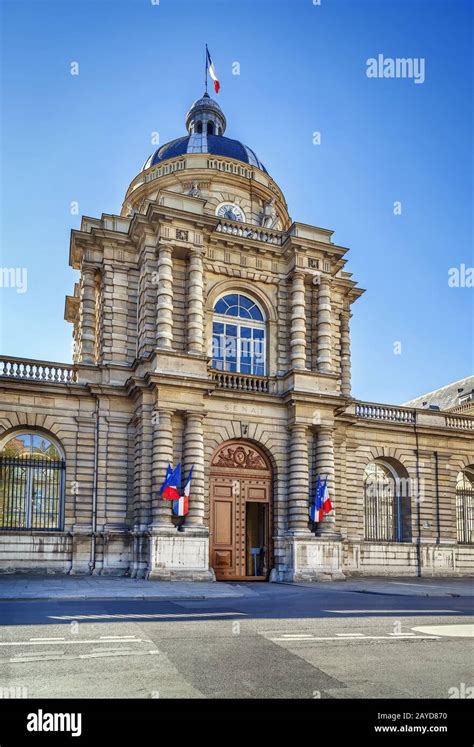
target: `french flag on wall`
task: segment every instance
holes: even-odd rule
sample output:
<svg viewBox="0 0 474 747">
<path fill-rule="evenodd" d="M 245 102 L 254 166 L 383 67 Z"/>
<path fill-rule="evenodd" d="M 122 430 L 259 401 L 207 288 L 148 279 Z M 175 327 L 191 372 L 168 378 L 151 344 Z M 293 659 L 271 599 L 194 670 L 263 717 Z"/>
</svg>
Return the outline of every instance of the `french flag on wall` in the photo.
<svg viewBox="0 0 474 747">
<path fill-rule="evenodd" d="M 206 46 L 207 68 L 209 72 L 210 76 L 214 82 L 214 88 L 216 93 L 219 93 L 220 87 L 220 83 L 218 79 L 216 71 L 209 52 L 207 45 Z"/>
<path fill-rule="evenodd" d="M 177 516 L 184 516 L 188 514 L 189 508 L 189 504 L 190 486 L 192 477 L 193 467 L 191 467 L 188 476 L 184 490 L 184 495 L 178 498 L 173 500 L 172 511 Z"/>
<path fill-rule="evenodd" d="M 181 466 L 180 462 L 174 470 L 168 465 L 166 476 L 163 484 L 160 489 L 161 497 L 167 500 L 172 500 L 180 498 L 181 472 Z"/>
<path fill-rule="evenodd" d="M 323 483 L 318 474 L 316 491 L 314 501 L 310 507 L 310 517 L 311 521 L 316 522 L 322 521 L 323 515 L 330 512 L 333 509 L 329 494 L 329 490 L 327 484 L 327 476 Z"/>
</svg>

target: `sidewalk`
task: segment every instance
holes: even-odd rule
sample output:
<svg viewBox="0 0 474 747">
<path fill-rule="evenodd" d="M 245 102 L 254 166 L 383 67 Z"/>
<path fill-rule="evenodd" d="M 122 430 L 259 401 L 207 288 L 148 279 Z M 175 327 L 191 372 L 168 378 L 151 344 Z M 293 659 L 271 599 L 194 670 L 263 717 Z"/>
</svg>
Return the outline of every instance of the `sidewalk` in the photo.
<svg viewBox="0 0 474 747">
<path fill-rule="evenodd" d="M 253 595 L 251 591 L 240 586 L 223 583 L 180 581 L 151 581 L 121 577 L 42 575 L 11 574 L 13 575 L 0 575 L 0 601 L 15 600 L 119 599 L 174 600 L 193 600 L 238 598 Z"/>
<path fill-rule="evenodd" d="M 421 578 L 406 576 L 394 577 L 360 578 L 350 577 L 343 581 L 325 581 L 315 584 L 298 583 L 298 586 L 310 587 L 319 586 L 319 588 L 334 591 L 355 592 L 369 594 L 405 596 L 450 597 L 474 597 L 474 577 L 454 578 Z"/>
<path fill-rule="evenodd" d="M 138 599 L 170 601 L 179 600 L 233 599 L 258 596 L 262 593 L 276 595 L 289 590 L 308 589 L 315 593 L 344 592 L 397 596 L 474 597 L 474 578 L 424 578 L 408 577 L 386 578 L 349 578 L 344 581 L 324 581 L 312 583 L 279 584 L 207 582 L 177 581 L 151 581 L 121 577 L 42 575 L 13 574 L 0 576 L 0 602 L 8 600 Z"/>
</svg>

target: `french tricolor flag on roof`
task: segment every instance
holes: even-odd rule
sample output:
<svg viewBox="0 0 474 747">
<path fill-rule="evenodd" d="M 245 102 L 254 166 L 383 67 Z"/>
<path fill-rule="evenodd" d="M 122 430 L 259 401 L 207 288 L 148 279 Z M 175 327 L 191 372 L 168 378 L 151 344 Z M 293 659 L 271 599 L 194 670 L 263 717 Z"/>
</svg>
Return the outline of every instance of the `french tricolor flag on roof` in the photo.
<svg viewBox="0 0 474 747">
<path fill-rule="evenodd" d="M 210 55 L 207 45 L 206 46 L 207 69 L 211 77 L 214 82 L 214 89 L 216 93 L 219 93 L 220 85 L 215 68 Z"/>
</svg>

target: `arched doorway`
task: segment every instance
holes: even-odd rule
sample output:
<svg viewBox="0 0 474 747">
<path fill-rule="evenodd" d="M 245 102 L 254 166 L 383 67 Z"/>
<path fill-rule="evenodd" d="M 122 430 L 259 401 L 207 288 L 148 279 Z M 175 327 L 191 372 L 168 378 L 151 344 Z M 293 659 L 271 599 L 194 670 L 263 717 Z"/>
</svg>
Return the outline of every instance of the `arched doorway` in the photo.
<svg viewBox="0 0 474 747">
<path fill-rule="evenodd" d="M 218 580 L 267 580 L 273 561 L 272 542 L 272 471 L 269 460 L 262 450 L 253 443 L 242 440 L 226 441 L 217 449 L 212 458 L 210 472 L 210 541 L 211 565 Z"/>
</svg>

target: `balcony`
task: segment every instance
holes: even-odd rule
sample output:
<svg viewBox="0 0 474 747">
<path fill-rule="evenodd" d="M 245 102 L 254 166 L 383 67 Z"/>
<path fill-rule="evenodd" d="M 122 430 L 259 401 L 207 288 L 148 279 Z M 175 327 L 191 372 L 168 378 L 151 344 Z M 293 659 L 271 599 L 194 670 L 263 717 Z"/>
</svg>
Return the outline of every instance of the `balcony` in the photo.
<svg viewBox="0 0 474 747">
<path fill-rule="evenodd" d="M 237 221 L 225 220 L 220 220 L 215 231 L 240 238 L 256 240 L 269 244 L 281 246 L 287 234 L 280 231 L 241 223 Z"/>
<path fill-rule="evenodd" d="M 270 393 L 270 382 L 269 378 L 235 373 L 211 371 L 210 376 L 211 380 L 216 384 L 218 388 L 236 391 L 259 393 Z"/>
<path fill-rule="evenodd" d="M 77 383 L 77 372 L 75 367 L 68 364 L 11 357 L 0 356 L 0 378 L 5 378 L 26 381 L 38 381 L 42 382 L 66 384 Z"/>
</svg>

